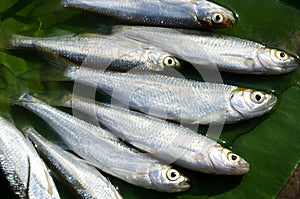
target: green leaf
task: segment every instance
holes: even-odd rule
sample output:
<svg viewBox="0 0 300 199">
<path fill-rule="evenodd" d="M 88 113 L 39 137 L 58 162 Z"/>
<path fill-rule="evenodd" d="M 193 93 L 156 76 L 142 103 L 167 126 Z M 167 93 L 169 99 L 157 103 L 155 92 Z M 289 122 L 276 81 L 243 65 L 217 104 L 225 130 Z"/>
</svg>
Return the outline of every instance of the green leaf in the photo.
<svg viewBox="0 0 300 199">
<path fill-rule="evenodd" d="M 17 2 L 19 1 L 17 0 L 12 0 L 8 1 L 1 1 L 0 4 L 0 13 L 4 12 L 5 11 L 11 7 Z"/>
<path fill-rule="evenodd" d="M 292 173 L 295 167 L 300 162 L 300 129 L 299 125 L 300 111 L 299 101 L 300 97 L 300 69 L 289 74 L 273 76 L 222 74 L 225 83 L 275 92 L 279 99 L 279 104 L 273 112 L 265 116 L 236 124 L 225 126 L 220 142 L 245 158 L 251 165 L 251 171 L 244 176 L 219 176 L 209 175 L 178 168 L 191 178 L 192 188 L 187 192 L 175 194 L 160 193 L 130 185 L 112 176 L 108 176 L 114 185 L 118 186 L 124 199 L 152 198 L 163 199 L 173 198 L 186 199 L 200 199 L 215 198 L 220 199 L 231 198 L 275 198 Z M 19 75 L 35 68 L 50 67 L 40 55 L 33 52 L 27 52 L 20 50 L 7 50 L 9 35 L 16 34 L 35 36 L 53 36 L 74 33 L 95 33 L 106 34 L 110 32 L 112 25 L 121 23 L 113 19 L 84 12 L 64 9 L 59 0 L 5 0 L 0 2 L 0 75 L 0 114 L 11 120 L 19 118 L 16 122 L 18 126 L 27 116 L 34 126 L 44 126 L 45 134 L 53 132 L 38 117 L 14 105 L 15 98 L 25 91 L 44 94 L 54 99 L 63 95 L 65 90 L 72 91 L 72 84 L 63 82 L 49 83 L 42 83 L 39 71 L 32 72 L 36 78 L 26 81 L 18 78 Z M 269 46 L 287 50 L 300 55 L 300 3 L 296 0 L 286 0 L 282 1 L 270 0 L 255 0 L 247 1 L 225 0 L 215 0 L 213 1 L 231 9 L 239 15 L 238 23 L 231 29 L 218 29 L 214 32 L 238 37 L 262 43 Z M 58 183 L 59 190 L 63 198 L 70 198 L 70 193 L 64 190 L 63 185 Z M 201 78 L 191 73 L 187 75 L 197 80 Z M 0 189 L 1 194 L 6 191 Z"/>
</svg>

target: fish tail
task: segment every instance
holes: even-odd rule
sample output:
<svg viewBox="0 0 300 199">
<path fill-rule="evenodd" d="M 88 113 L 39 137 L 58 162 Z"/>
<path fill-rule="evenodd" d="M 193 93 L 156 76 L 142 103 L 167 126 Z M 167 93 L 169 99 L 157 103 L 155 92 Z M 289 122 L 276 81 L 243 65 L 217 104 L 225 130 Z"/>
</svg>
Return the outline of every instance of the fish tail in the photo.
<svg viewBox="0 0 300 199">
<path fill-rule="evenodd" d="M 19 96 L 18 100 L 21 104 L 26 103 L 42 103 L 42 101 L 36 98 L 32 95 L 27 92 L 24 93 Z"/>
<path fill-rule="evenodd" d="M 20 104 L 29 103 L 46 103 L 52 106 L 65 106 L 62 102 L 65 96 L 65 94 L 62 94 L 62 96 L 57 96 L 53 97 L 52 94 L 45 93 L 41 94 L 38 94 L 34 93 L 34 94 L 27 92 L 25 92 L 20 95 L 19 94 L 18 101 L 17 99 L 19 106 Z M 70 93 L 70 91 L 65 91 L 68 93 Z M 72 96 L 71 93 L 70 96 Z M 61 92 L 63 92 L 62 90 Z"/>
<path fill-rule="evenodd" d="M 50 65 L 45 67 L 30 70 L 18 76 L 18 78 L 23 80 L 27 80 L 27 81 L 36 79 L 38 74 L 38 76 L 41 78 L 39 80 L 43 82 L 56 81 L 69 81 L 69 80 L 66 76 L 67 73 L 69 73 L 69 68 L 64 66 L 62 67 L 55 65 Z"/>
<path fill-rule="evenodd" d="M 26 72 L 19 76 L 20 80 L 21 79 L 31 80 L 37 77 L 37 71 L 40 75 L 40 80 L 43 81 L 70 81 L 68 74 L 73 73 L 71 72 L 75 70 L 80 66 L 77 66 L 71 62 L 61 57 L 57 54 L 46 47 L 36 45 L 35 48 L 40 52 L 42 52 L 42 55 L 48 62 L 47 66 L 40 68 L 36 68 Z"/>
<path fill-rule="evenodd" d="M 0 77 L 0 101 L 4 103 L 13 104 L 14 104 L 15 101 L 17 101 L 18 97 L 15 97 L 27 90 L 26 85 L 21 82 L 9 68 L 4 65 L 0 64 L 0 74 L 5 74 Z"/>
<path fill-rule="evenodd" d="M 8 31 L 3 29 L 4 28 L 0 28 L 0 49 L 10 49 L 15 48 L 11 45 L 11 41 L 10 43 L 13 34 Z"/>
<path fill-rule="evenodd" d="M 61 100 L 61 104 L 64 106 L 68 107 L 72 107 L 72 100 L 73 96 L 72 93 L 67 93 L 69 94 L 65 94 L 65 95 Z"/>
<path fill-rule="evenodd" d="M 8 49 L 25 48 L 30 48 L 32 47 L 34 42 L 34 38 L 25 36 L 17 35 L 11 35 L 9 39 L 8 38 L 8 43 L 7 47 Z"/>
</svg>

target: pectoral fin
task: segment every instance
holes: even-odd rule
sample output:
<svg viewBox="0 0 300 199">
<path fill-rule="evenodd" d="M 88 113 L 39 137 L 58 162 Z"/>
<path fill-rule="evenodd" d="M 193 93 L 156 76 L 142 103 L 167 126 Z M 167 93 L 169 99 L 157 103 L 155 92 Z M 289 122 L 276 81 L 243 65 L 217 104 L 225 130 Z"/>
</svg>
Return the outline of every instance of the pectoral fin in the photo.
<svg viewBox="0 0 300 199">
<path fill-rule="evenodd" d="M 195 121 L 191 124 L 202 124 L 204 125 L 212 123 L 223 123 L 221 122 L 225 123 L 225 116 L 227 111 L 225 110 L 227 109 L 223 109 L 217 112 L 212 113 L 204 115 L 205 116 L 200 117 Z"/>
</svg>

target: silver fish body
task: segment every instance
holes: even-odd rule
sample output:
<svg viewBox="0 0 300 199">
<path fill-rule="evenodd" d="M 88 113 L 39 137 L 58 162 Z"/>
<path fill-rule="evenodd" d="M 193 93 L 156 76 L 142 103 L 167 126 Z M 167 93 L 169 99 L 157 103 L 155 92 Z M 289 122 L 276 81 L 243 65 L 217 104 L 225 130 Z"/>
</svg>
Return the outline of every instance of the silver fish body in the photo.
<svg viewBox="0 0 300 199">
<path fill-rule="evenodd" d="M 68 106 L 72 106 L 73 110 L 78 110 L 95 117 L 99 122 L 107 127 L 110 131 L 123 140 L 147 152 L 154 157 L 162 160 L 165 162 L 173 162 L 179 166 L 202 172 L 226 175 L 241 175 L 247 173 L 249 170 L 249 165 L 243 158 L 224 148 L 219 144 L 205 136 L 202 135 L 182 126 L 126 109 L 106 104 L 98 103 L 96 104 L 91 101 L 73 95 L 65 98 L 63 103 Z M 211 159 L 212 155 L 217 158 Z"/>
<path fill-rule="evenodd" d="M 29 127 L 29 128 L 24 129 L 24 134 L 32 141 L 39 152 L 44 158 L 54 169 L 54 170 L 58 171 L 59 175 L 63 177 L 64 181 L 77 193 L 80 198 L 107 199 L 120 199 L 122 198 L 118 192 L 108 179 L 103 176 L 97 169 L 89 165 L 83 160 L 55 145 L 48 141 L 36 132 L 33 128 Z"/>
<path fill-rule="evenodd" d="M 122 37 L 97 35 L 97 34 L 84 35 L 69 35 L 58 37 L 37 38 L 14 35 L 10 41 L 12 48 L 26 48 L 41 51 L 51 51 L 82 65 L 95 68 L 122 71 L 128 71 L 132 69 L 143 70 L 162 71 L 167 67 L 180 69 L 181 65 L 180 62 L 172 55 L 153 46 L 145 44 Z"/>
<path fill-rule="evenodd" d="M 223 28 L 232 27 L 235 22 L 235 18 L 233 12 L 212 2 L 204 0 L 161 0 L 136 0 L 124 1 L 116 0 L 112 1 L 108 0 L 101 0 L 97 1 L 89 0 L 62 0 L 64 7 L 80 9 L 94 12 L 105 15 L 114 17 L 126 22 L 135 24 L 139 24 L 171 27 L 192 28 L 199 28 L 203 27 L 216 28 Z"/>
<path fill-rule="evenodd" d="M 228 72 L 250 74 L 260 74 L 271 75 L 287 73 L 292 71 L 299 66 L 299 60 L 298 56 L 290 54 L 281 50 L 270 48 L 258 43 L 234 37 L 222 35 L 217 35 L 212 33 L 195 31 L 168 29 L 170 28 L 144 27 L 124 27 L 119 29 L 117 34 L 141 41 L 146 43 L 150 43 L 177 56 L 182 59 L 193 63 L 196 69 L 207 68 L 217 67 L 218 70 Z"/>
<path fill-rule="evenodd" d="M 49 199 L 59 199 L 60 197 L 57 190 L 52 178 L 49 173 L 45 165 L 40 158 L 36 152 L 33 146 L 23 135 L 19 130 L 10 123 L 4 119 L 5 118 L 0 117 L 0 123 L 1 127 L 0 134 L 0 166 L 1 170 L 4 174 L 10 186 L 14 192 L 18 197 L 23 199 L 27 198 L 34 199 L 38 199 L 42 198 Z"/>
<path fill-rule="evenodd" d="M 67 145 L 71 149 L 77 154 L 94 166 L 109 174 L 110 174 L 127 182 L 138 186 L 159 191 L 170 192 L 179 192 L 187 190 L 190 186 L 188 183 L 188 178 L 181 174 L 170 166 L 165 165 L 147 155 L 138 152 L 128 147 L 116 137 L 107 131 L 78 119 L 70 115 L 53 108 L 33 97 L 27 94 L 21 96 L 19 100 L 22 106 L 30 110 L 45 120 L 57 132 Z"/>
<path fill-rule="evenodd" d="M 274 95 L 259 91 L 241 88 L 229 85 L 195 81 L 179 78 L 148 74 L 140 74 L 118 73 L 104 72 L 82 67 L 70 67 L 65 74 L 66 77 L 76 82 L 88 85 L 100 89 L 109 94 L 114 98 L 126 105 L 132 108 L 148 114 L 154 116 L 165 119 L 173 120 L 184 123 L 197 124 L 222 123 L 232 123 L 251 118 L 260 116 L 272 109 L 276 103 L 277 99 Z"/>
</svg>

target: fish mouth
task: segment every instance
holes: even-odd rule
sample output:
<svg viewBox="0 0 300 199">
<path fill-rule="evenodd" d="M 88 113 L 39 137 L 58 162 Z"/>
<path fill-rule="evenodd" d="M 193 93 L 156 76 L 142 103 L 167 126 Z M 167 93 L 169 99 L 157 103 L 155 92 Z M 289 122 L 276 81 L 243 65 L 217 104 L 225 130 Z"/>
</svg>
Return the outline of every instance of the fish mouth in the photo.
<svg viewBox="0 0 300 199">
<path fill-rule="evenodd" d="M 236 172 L 232 174 L 239 175 L 243 175 L 249 172 L 250 170 L 250 164 L 248 162 L 244 161 L 243 162 L 239 164 L 239 169 L 235 169 Z"/>
<path fill-rule="evenodd" d="M 183 181 L 178 183 L 177 186 L 168 186 L 168 191 L 166 192 L 173 192 L 173 193 L 186 191 L 187 190 L 191 188 L 189 187 L 191 187 L 189 178 L 186 177 L 185 176 Z"/>
<path fill-rule="evenodd" d="M 270 110 L 276 105 L 277 101 L 277 97 L 273 95 L 270 100 L 270 101 L 268 105 L 269 109 L 268 107 L 268 112 Z"/>
<path fill-rule="evenodd" d="M 234 24 L 235 24 L 235 20 L 233 21 L 231 21 L 233 20 L 228 18 L 225 23 L 224 23 L 222 27 L 219 28 L 233 28 Z"/>
<path fill-rule="evenodd" d="M 190 182 L 190 181 L 187 177 L 185 180 L 179 183 L 180 189 L 182 190 L 186 190 L 190 188 L 191 187 Z"/>
</svg>

